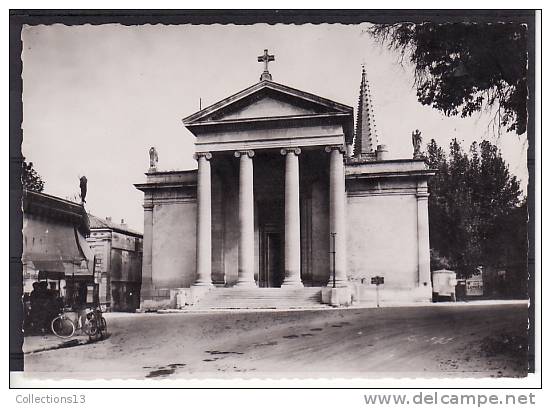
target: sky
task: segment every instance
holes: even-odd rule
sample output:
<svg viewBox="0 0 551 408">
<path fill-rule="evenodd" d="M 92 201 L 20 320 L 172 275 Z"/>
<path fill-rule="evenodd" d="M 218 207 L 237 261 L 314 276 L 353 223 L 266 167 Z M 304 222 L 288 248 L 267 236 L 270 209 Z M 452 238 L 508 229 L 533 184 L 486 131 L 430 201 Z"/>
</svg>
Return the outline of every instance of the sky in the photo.
<svg viewBox="0 0 551 408">
<path fill-rule="evenodd" d="M 390 158 L 412 158 L 411 131 L 421 130 L 424 143 L 433 138 L 446 149 L 452 137 L 461 140 L 465 149 L 474 141 L 490 140 L 499 146 L 511 172 L 519 178 L 524 192 L 528 182 L 526 134 L 498 133 L 491 125 L 491 113 L 481 112 L 469 118 L 449 117 L 418 102 L 415 94 L 412 66 L 400 64 L 398 55 L 377 44 L 366 31 L 369 25 L 313 24 L 297 25 L 154 25 L 124 26 L 115 24 L 70 26 L 56 25 L 24 26 L 22 33 L 23 47 L 23 154 L 34 166 L 45 182 L 45 193 L 67 198 L 78 195 L 80 175 L 88 178 L 87 210 L 93 214 L 119 222 L 122 218 L 133 229 L 143 231 L 143 194 L 132 185 L 144 182 L 149 163 L 148 149 L 153 145 L 158 149 L 160 170 L 176 170 L 197 168 L 193 157 L 195 137 L 183 126 L 181 119 L 199 110 L 199 99 L 205 107 L 258 82 L 263 66 L 256 58 L 267 48 L 276 57 L 269 67 L 274 81 L 357 108 L 362 64 L 365 64 L 373 99 L 375 119 L 380 144 L 387 144 Z"/>
</svg>

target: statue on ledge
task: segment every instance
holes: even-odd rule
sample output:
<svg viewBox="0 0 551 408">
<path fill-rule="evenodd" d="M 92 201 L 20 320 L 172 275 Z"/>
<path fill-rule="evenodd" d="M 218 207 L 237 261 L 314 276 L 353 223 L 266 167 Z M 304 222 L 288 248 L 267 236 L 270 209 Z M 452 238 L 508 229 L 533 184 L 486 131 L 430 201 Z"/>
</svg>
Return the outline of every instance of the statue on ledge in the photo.
<svg viewBox="0 0 551 408">
<path fill-rule="evenodd" d="M 151 147 L 149 150 L 150 164 L 149 168 L 149 172 L 155 172 L 157 169 L 158 158 L 158 154 L 155 147 Z"/>
<path fill-rule="evenodd" d="M 422 159 L 422 155 L 421 150 L 422 138 L 421 133 L 417 128 L 412 134 L 412 142 L 414 151 L 413 152 L 413 159 Z"/>
<path fill-rule="evenodd" d="M 86 202 L 86 200 L 85 200 L 87 192 L 87 179 L 85 176 L 81 176 L 83 177 L 80 177 L 80 191 L 81 204 L 87 203 Z"/>
</svg>

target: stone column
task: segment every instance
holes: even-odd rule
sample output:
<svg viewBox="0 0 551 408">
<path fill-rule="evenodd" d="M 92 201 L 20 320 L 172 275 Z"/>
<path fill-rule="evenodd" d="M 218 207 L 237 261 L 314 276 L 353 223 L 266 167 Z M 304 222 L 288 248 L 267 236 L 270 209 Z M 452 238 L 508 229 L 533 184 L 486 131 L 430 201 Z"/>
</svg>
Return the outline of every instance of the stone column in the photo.
<svg viewBox="0 0 551 408">
<path fill-rule="evenodd" d="M 346 209 L 345 176 L 343 155 L 344 151 L 343 146 L 329 146 L 324 149 L 330 154 L 330 233 L 334 234 L 334 247 L 333 244 L 333 236 L 330 234 L 330 248 L 335 251 L 335 279 L 337 287 L 343 287 L 347 286 L 346 263 L 346 217 L 345 213 Z M 331 257 L 330 278 L 327 286 L 332 286 L 333 280 L 333 260 Z"/>
<path fill-rule="evenodd" d="M 211 270 L 212 246 L 211 229 L 211 170 L 209 161 L 212 157 L 211 153 L 198 153 L 194 156 L 198 162 L 197 191 L 197 220 L 196 243 L 196 281 L 193 286 L 208 286 L 212 285 Z"/>
<path fill-rule="evenodd" d="M 142 280 L 140 296 L 141 298 L 141 304 L 151 296 L 153 290 L 152 273 L 152 254 L 153 232 L 153 211 L 154 207 L 152 198 L 148 198 L 146 192 L 146 197 L 143 204 L 144 212 L 144 227 L 143 244 L 142 273 Z M 110 251 L 108 255 L 110 256 Z"/>
<path fill-rule="evenodd" d="M 299 163 L 298 156 L 301 152 L 300 148 L 294 148 L 292 149 L 282 149 L 280 153 L 286 157 L 285 174 L 285 254 L 285 278 L 282 285 L 287 286 L 302 286 L 300 271 L 301 266 L 300 243 L 300 207 L 299 184 Z"/>
<path fill-rule="evenodd" d="M 427 180 L 418 182 L 417 191 L 417 228 L 418 250 L 418 283 L 419 287 L 427 288 L 427 292 L 432 292 L 430 262 L 429 222 L 428 213 L 428 199 L 429 195 L 428 191 Z"/>
<path fill-rule="evenodd" d="M 255 287 L 254 272 L 254 204 L 253 181 L 253 162 L 254 150 L 243 151 L 235 152 L 235 157 L 240 158 L 239 185 L 239 232 L 238 255 L 238 278 L 237 285 L 242 286 Z"/>
</svg>

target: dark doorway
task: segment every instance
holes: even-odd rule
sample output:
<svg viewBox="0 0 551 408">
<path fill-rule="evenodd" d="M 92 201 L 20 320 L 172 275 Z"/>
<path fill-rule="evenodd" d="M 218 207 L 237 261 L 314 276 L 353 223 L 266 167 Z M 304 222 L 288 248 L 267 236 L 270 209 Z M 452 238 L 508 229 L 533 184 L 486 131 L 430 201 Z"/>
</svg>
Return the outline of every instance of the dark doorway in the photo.
<svg viewBox="0 0 551 408">
<path fill-rule="evenodd" d="M 284 201 L 280 199 L 280 195 L 276 193 L 267 191 L 261 192 L 266 199 L 257 201 L 257 217 L 259 236 L 259 263 L 258 286 L 260 288 L 280 287 L 283 282 L 284 276 Z M 272 184 L 267 182 L 263 185 L 262 189 Z"/>
<path fill-rule="evenodd" d="M 274 229 L 269 228 L 265 228 L 262 234 L 261 251 L 261 261 L 259 279 L 259 287 L 280 287 L 283 281 L 283 246 L 282 237 L 280 232 Z"/>
</svg>

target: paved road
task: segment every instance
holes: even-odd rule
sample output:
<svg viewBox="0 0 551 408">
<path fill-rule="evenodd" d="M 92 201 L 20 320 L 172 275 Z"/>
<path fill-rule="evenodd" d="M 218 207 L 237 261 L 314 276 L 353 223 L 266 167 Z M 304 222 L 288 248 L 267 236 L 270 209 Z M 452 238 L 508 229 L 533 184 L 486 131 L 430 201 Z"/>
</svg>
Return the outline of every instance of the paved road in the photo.
<svg viewBox="0 0 551 408">
<path fill-rule="evenodd" d="M 162 314 L 123 314 L 107 316 L 111 336 L 102 342 L 66 349 L 46 351 L 25 356 L 25 370 L 54 373 L 71 378 L 78 372 L 94 377 L 164 378 L 238 377 L 320 377 L 337 376 L 341 377 L 417 376 L 524 376 L 526 372 L 526 344 L 527 304 L 476 305 L 466 305 L 365 309 L 352 309 L 305 311 Z"/>
</svg>

